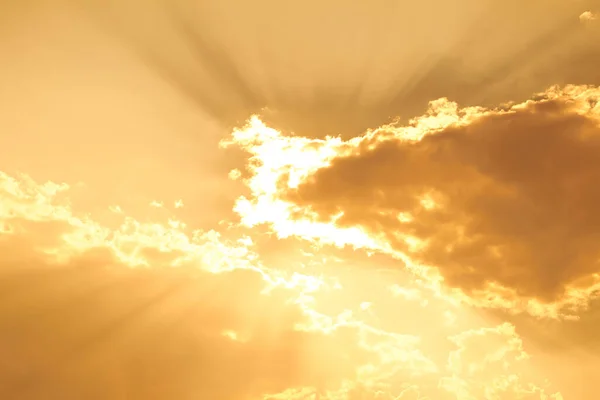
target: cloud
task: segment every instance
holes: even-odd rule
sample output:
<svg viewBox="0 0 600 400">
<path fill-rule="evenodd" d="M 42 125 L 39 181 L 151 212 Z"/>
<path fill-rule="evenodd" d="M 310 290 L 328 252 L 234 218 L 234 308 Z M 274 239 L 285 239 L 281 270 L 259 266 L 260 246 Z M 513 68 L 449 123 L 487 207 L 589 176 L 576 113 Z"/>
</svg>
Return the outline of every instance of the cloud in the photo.
<svg viewBox="0 0 600 400">
<path fill-rule="evenodd" d="M 294 291 L 272 288 L 267 296 L 260 293 L 272 285 L 260 273 L 260 265 L 253 268 L 235 262 L 236 249 L 214 235 L 187 238 L 177 225 L 143 224 L 128 219 L 119 230 L 113 231 L 85 218 L 74 215 L 66 200 L 59 197 L 69 186 L 50 183 L 40 185 L 25 176 L 14 178 L 0 172 L 0 222 L 3 229 L 0 235 L 0 291 L 2 298 L 0 309 L 0 341 L 4 355 L 0 367 L 2 396 L 18 399 L 118 398 L 124 396 L 162 398 L 213 397 L 232 399 L 268 391 L 285 389 L 289 384 L 311 383 L 300 378 L 307 338 L 318 338 L 318 334 L 294 333 L 293 324 L 304 320 L 301 311 L 293 303 Z M 241 340 L 234 340 L 223 333 L 237 331 Z M 175 261 L 194 252 L 194 256 L 181 263 Z M 245 260 L 249 254 L 243 251 L 237 256 Z"/>
<path fill-rule="evenodd" d="M 570 371 L 569 378 L 552 377 L 569 389 L 579 386 L 578 368 L 585 359 L 588 382 L 597 363 L 590 336 L 597 314 L 581 315 L 597 287 L 592 275 L 569 284 L 559 300 L 549 300 L 495 280 L 480 287 L 459 277 L 452 284 L 447 266 L 426 266 L 424 233 L 389 235 L 393 224 L 415 228 L 445 199 L 437 190 L 419 198 L 424 213 L 398 212 L 391 207 L 378 213 L 374 229 L 372 203 L 357 208 L 344 198 L 340 203 L 349 210 L 328 215 L 335 196 L 315 197 L 309 190 L 345 159 L 358 158 L 398 142 L 426 143 L 439 132 L 475 128 L 488 118 L 498 120 L 538 104 L 516 104 L 552 83 L 599 83 L 597 23 L 580 24 L 577 15 L 593 6 L 592 1 L 535 0 L 529 3 L 461 0 L 460 4 L 312 1 L 291 5 L 265 0 L 246 5 L 235 2 L 180 2 L 181 14 L 167 1 L 67 2 L 53 0 L 2 7 L 0 48 L 9 58 L 0 66 L 2 130 L 15 134 L 0 137 L 0 148 L 10 149 L 0 163 L 0 283 L 0 396 L 13 399 L 164 398 L 375 400 L 455 400 L 457 396 L 546 399 L 547 388 L 534 372 L 558 365 Z M 575 336 L 589 358 L 574 350 L 565 359 L 552 350 L 536 364 L 519 356 L 539 339 L 521 329 L 534 319 L 524 314 L 515 326 L 488 321 L 491 311 L 471 308 L 472 304 L 573 320 L 536 321 L 538 328 L 572 351 Z M 250 112 L 260 113 L 228 140 L 247 153 L 215 151 L 223 127 L 245 119 Z M 576 109 L 587 95 L 583 87 L 565 88 Z M 425 109 L 428 101 L 445 95 L 466 108 L 444 99 L 433 102 L 425 116 L 407 120 Z M 242 221 L 232 220 L 231 204 L 240 193 L 235 209 Z M 555 101 L 563 92 L 553 89 L 543 95 Z M 498 311 L 501 321 L 519 319 Z M 568 399 L 589 394 L 570 390 Z M 489 108 L 511 99 L 515 104 Z M 325 136 L 340 133 L 345 140 Z"/>
<path fill-rule="evenodd" d="M 186 232 L 184 223 L 170 218 L 165 222 L 138 222 L 121 211 L 122 224 L 113 230 L 73 211 L 68 196 L 70 185 L 48 182 L 41 185 L 25 175 L 14 177 L 0 171 L 0 299 L 0 342 L 5 356 L 0 364 L 0 374 L 5 378 L 0 386 L 2 396 L 19 399 L 117 398 L 121 396 L 150 397 L 157 399 L 211 397 L 226 399 L 250 399 L 299 387 L 311 387 L 323 391 L 334 391 L 346 382 L 377 382 L 400 372 L 410 377 L 435 372 L 435 365 L 420 352 L 418 336 L 391 333 L 371 327 L 347 313 L 330 316 L 313 309 L 314 293 L 329 290 L 327 281 L 305 274 L 264 266 L 253 249 L 253 241 L 247 237 L 225 237 L 215 232 Z"/>
<path fill-rule="evenodd" d="M 500 398 L 547 399 L 562 400 L 562 395 L 558 393 L 547 393 L 546 389 L 534 384 L 530 383 L 530 371 L 522 369 L 520 364 L 530 356 L 523 350 L 523 344 L 521 339 L 516 333 L 513 325 L 506 323 L 493 327 L 476 329 L 462 332 L 449 338 L 458 348 L 449 354 L 447 367 L 450 375 L 440 380 L 440 387 L 456 395 L 458 399 L 462 400 L 486 398 Z"/>
<path fill-rule="evenodd" d="M 580 21 L 585 22 L 593 21 L 597 19 L 597 18 L 596 14 L 595 14 L 590 11 L 584 11 L 579 17 Z"/>
<path fill-rule="evenodd" d="M 446 368 L 438 373 L 409 379 L 402 376 L 396 376 L 380 381 L 347 382 L 339 389 L 325 392 L 313 391 L 309 388 L 294 388 L 268 398 L 268 400 L 309 398 L 314 395 L 316 399 L 339 400 L 398 400 L 402 399 L 411 400 L 439 399 L 445 400 L 498 399 L 563 400 L 562 394 L 547 382 L 543 382 L 528 362 L 530 356 L 523 350 L 523 342 L 511 324 L 504 323 L 500 325 L 477 328 L 460 332 L 447 338 L 456 347 L 448 356 Z M 388 354 L 393 358 L 393 352 Z"/>
<path fill-rule="evenodd" d="M 290 196 L 296 203 L 311 207 L 318 215 L 329 216 L 343 212 L 337 223 L 343 226 L 364 226 L 374 233 L 383 232 L 394 247 L 402 250 L 421 262 L 438 267 L 448 284 L 467 290 L 482 289 L 491 282 L 516 290 L 518 295 L 534 297 L 550 301 L 559 299 L 564 293 L 565 286 L 581 279 L 593 279 L 597 272 L 596 227 L 598 197 L 594 183 L 600 173 L 598 140 L 600 133 L 598 124 L 597 91 L 591 88 L 583 97 L 576 93 L 561 93 L 554 98 L 529 102 L 506 111 L 492 112 L 463 127 L 450 126 L 417 142 L 387 140 L 368 149 L 364 146 L 352 155 L 334 160 L 331 166 L 320 170 Z M 409 213 L 411 221 L 400 222 L 394 214 Z M 414 250 L 404 236 L 417 238 L 419 244 Z"/>
<path fill-rule="evenodd" d="M 227 399 L 288 398 L 314 396 L 330 400 L 367 399 L 421 399 L 422 395 L 441 396 L 436 383 L 445 373 L 435 361 L 445 351 L 431 331 L 422 330 L 426 320 L 396 321 L 392 311 L 397 304 L 415 305 L 417 314 L 426 305 L 432 314 L 444 311 L 414 299 L 424 295 L 416 288 L 402 292 L 399 285 L 391 286 L 385 276 L 362 274 L 366 269 L 340 269 L 345 250 L 333 255 L 337 262 L 321 264 L 321 273 L 312 277 L 315 266 L 300 272 L 263 263 L 256 253 L 251 237 L 226 236 L 211 232 L 187 234 L 184 223 L 171 218 L 163 222 L 138 222 L 121 209 L 122 224 L 113 230 L 73 211 L 69 199 L 70 185 L 48 182 L 41 184 L 24 175 L 14 177 L 0 172 L 0 252 L 0 342 L 5 356 L 0 364 L 1 395 L 16 399 L 55 399 L 145 397 L 158 399 L 208 397 Z M 366 263 L 367 259 L 354 258 L 354 264 Z M 501 354 L 507 364 L 514 362 Z"/>
<path fill-rule="evenodd" d="M 600 173 L 598 88 L 591 86 L 568 86 L 564 88 L 553 87 L 526 102 L 493 109 L 477 107 L 461 108 L 445 99 L 432 102 L 428 113 L 407 125 L 384 126 L 348 141 L 332 138 L 324 140 L 286 137 L 255 120 L 246 129 L 235 132 L 232 141 L 255 155 L 247 182 L 253 193 L 253 198 L 240 198 L 235 208 L 247 225 L 268 222 L 283 236 L 294 235 L 340 245 L 350 245 L 394 253 L 409 265 L 435 266 L 448 286 L 458 288 L 489 306 L 514 305 L 520 298 L 531 312 L 556 315 L 558 307 L 584 307 L 598 285 L 596 210 L 598 199 L 594 183 Z"/>
</svg>

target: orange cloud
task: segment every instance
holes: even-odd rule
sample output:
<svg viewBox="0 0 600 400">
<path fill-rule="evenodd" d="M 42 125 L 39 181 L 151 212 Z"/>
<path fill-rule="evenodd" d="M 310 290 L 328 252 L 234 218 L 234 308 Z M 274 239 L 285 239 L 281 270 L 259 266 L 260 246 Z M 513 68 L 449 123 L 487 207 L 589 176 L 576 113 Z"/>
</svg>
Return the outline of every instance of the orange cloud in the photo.
<svg viewBox="0 0 600 400">
<path fill-rule="evenodd" d="M 497 109 L 471 108 L 462 109 L 444 99 L 433 102 L 427 115 L 413 120 L 409 126 L 387 125 L 345 142 L 338 139 L 313 140 L 295 137 L 285 137 L 254 120 L 246 129 L 235 133 L 232 140 L 254 154 L 247 181 L 254 197 L 239 199 L 236 208 L 246 225 L 269 222 L 281 236 L 294 235 L 338 245 L 348 245 L 394 253 L 409 265 L 434 266 L 448 286 L 458 288 L 489 306 L 513 305 L 522 298 L 531 313 L 555 315 L 561 307 L 584 307 L 598 284 L 595 222 L 597 198 L 594 183 L 600 170 L 596 162 L 600 119 L 597 87 L 569 86 L 562 89 L 554 87 L 526 102 Z"/>
<path fill-rule="evenodd" d="M 382 275 L 362 275 L 353 269 L 341 270 L 337 264 L 346 263 L 343 251 L 318 266 L 322 274 L 311 275 L 315 267 L 301 271 L 264 264 L 254 249 L 254 240 L 244 236 L 238 239 L 213 232 L 187 234 L 184 223 L 171 218 L 164 222 L 139 222 L 120 210 L 122 225 L 111 229 L 71 210 L 68 185 L 49 182 L 41 185 L 26 176 L 13 177 L 0 172 L 0 251 L 0 341 L 7 362 L 0 363 L 0 374 L 6 378 L 0 386 L 2 396 L 21 399 L 62 398 L 137 396 L 161 399 L 192 396 L 238 399 L 320 398 L 329 400 L 356 399 L 421 399 L 422 395 L 443 396 L 435 383 L 446 374 L 436 361 L 444 351 L 444 337 L 424 328 L 427 322 L 416 318 L 424 306 L 441 317 L 435 321 L 447 330 L 441 311 L 423 299 L 418 285 L 393 285 Z M 413 319 L 395 323 L 392 311 L 396 304 L 415 307 Z M 369 262 L 356 257 L 354 263 Z"/>
<path fill-rule="evenodd" d="M 523 343 L 511 324 L 505 323 L 492 328 L 483 328 L 466 331 L 448 338 L 459 348 L 449 354 L 447 369 L 451 376 L 443 377 L 440 381 L 440 386 L 447 391 L 454 394 L 456 398 L 462 400 L 486 398 L 504 398 L 543 399 L 563 400 L 561 393 L 547 393 L 545 388 L 531 383 L 530 371 L 522 369 L 522 364 L 529 356 L 523 349 Z"/>
<path fill-rule="evenodd" d="M 572 86 L 547 91 L 529 103 L 520 103 L 531 94 L 554 84 L 599 84 L 596 12 L 592 0 L 460 1 L 457 3 L 306 1 L 206 2 L 42 0 L 0 7 L 0 49 L 7 62 L 0 63 L 0 398 L 19 399 L 321 399 L 322 400 L 568 399 L 595 396 L 585 382 L 595 382 L 598 342 L 592 335 L 598 314 L 590 301 L 597 297 L 598 279 L 587 268 L 569 268 L 569 273 L 533 282 L 534 268 L 519 274 L 504 265 L 488 272 L 467 265 L 469 251 L 465 250 L 476 227 L 484 232 L 471 245 L 509 239 L 497 233 L 498 222 L 510 228 L 516 218 L 492 219 L 472 188 L 483 181 L 495 189 L 482 195 L 522 194 L 523 185 L 505 193 L 493 157 L 484 160 L 485 173 L 468 178 L 461 173 L 481 165 L 480 136 L 501 144 L 500 125 L 543 124 L 538 117 L 593 127 L 597 88 Z M 486 255 L 541 258 L 561 253 L 554 247 L 547 255 L 537 252 L 531 241 L 535 234 L 508 249 L 493 244 Z M 227 126 L 240 123 L 250 112 L 261 112 L 224 142 L 238 148 L 220 153 L 216 147 Z M 450 160 L 447 171 L 430 156 L 433 148 Z M 453 257 L 435 258 L 449 241 Z M 475 218 L 487 222 L 458 232 Z M 407 173 L 404 161 L 424 168 Z M 441 136 L 454 138 L 440 151 Z M 467 207 L 447 194 L 480 207 Z M 556 388 L 542 378 L 549 371 Z M 464 140 L 474 145 L 460 154 Z"/>
<path fill-rule="evenodd" d="M 590 11 L 584 11 L 579 17 L 579 18 L 582 22 L 586 22 L 593 21 L 597 19 L 597 16 L 593 13 Z"/>
<path fill-rule="evenodd" d="M 332 371 L 317 366 L 318 354 L 334 347 L 327 344 L 331 339 L 319 331 L 303 332 L 293 327 L 309 318 L 297 304 L 304 288 L 310 292 L 310 279 L 267 272 L 252 255 L 250 239 L 226 240 L 214 232 L 198 233 L 190 238 L 182 229 L 182 223 L 141 223 L 125 216 L 120 228 L 111 230 L 85 217 L 75 215 L 63 194 L 70 187 L 52 183 L 38 184 L 26 176 L 15 178 L 0 172 L 0 247 L 2 254 L 0 261 L 0 340 L 7 362 L 0 363 L 0 374 L 4 377 L 0 391 L 5 398 L 36 399 L 43 393 L 45 398 L 79 398 L 99 395 L 109 399 L 124 396 L 167 398 L 193 395 L 232 399 L 280 390 L 299 384 L 331 383 L 343 376 L 353 377 L 353 366 L 326 355 Z M 349 342 L 344 342 L 346 350 L 358 349 Z M 236 384 L 222 385 L 224 379 Z"/>
<path fill-rule="evenodd" d="M 370 327 L 347 313 L 331 316 L 314 310 L 314 292 L 329 290 L 326 280 L 304 274 L 264 266 L 252 249 L 251 238 L 227 239 L 215 232 L 187 234 L 183 222 L 171 219 L 163 223 L 143 223 L 121 214 L 124 222 L 116 229 L 108 228 L 73 211 L 68 200 L 69 185 L 51 183 L 39 184 L 26 176 L 13 177 L 0 172 L 0 249 L 3 255 L 0 261 L 0 341 L 10 363 L 0 363 L 0 374 L 6 378 L 0 386 L 0 393 L 8 398 L 35 399 L 42 393 L 48 398 L 87 397 L 92 393 L 109 398 L 124 396 L 153 396 L 158 399 L 194 395 L 224 398 L 259 398 L 262 394 L 284 392 L 291 387 L 312 387 L 322 391 L 334 390 L 341 385 L 357 381 L 369 382 L 384 379 L 389 370 L 401 369 L 412 374 L 435 372 L 435 367 L 418 349 L 419 339 L 413 336 L 390 333 Z"/>
</svg>

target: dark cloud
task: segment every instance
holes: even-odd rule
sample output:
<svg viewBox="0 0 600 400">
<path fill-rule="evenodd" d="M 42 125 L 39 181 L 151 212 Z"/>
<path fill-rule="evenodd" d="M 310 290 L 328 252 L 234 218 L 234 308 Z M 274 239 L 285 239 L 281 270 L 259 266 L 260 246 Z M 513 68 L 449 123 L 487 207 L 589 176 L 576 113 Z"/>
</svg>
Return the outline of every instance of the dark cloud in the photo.
<svg viewBox="0 0 600 400">
<path fill-rule="evenodd" d="M 417 142 L 394 140 L 382 142 L 370 150 L 365 147 L 352 156 L 335 159 L 330 167 L 320 170 L 288 197 L 299 204 L 308 206 L 326 218 L 342 210 L 345 214 L 337 222 L 344 225 L 361 225 L 376 233 L 383 232 L 398 249 L 409 251 L 408 245 L 396 234 L 409 234 L 427 242 L 426 246 L 412 255 L 418 260 L 438 267 L 448 284 L 465 290 L 484 289 L 489 281 L 515 289 L 519 295 L 557 301 L 566 286 L 599 271 L 597 242 L 600 238 L 600 215 L 597 208 L 600 196 L 596 183 L 600 177 L 600 128 L 596 119 L 578 112 L 567 98 L 552 100 L 540 100 L 506 113 L 491 113 L 464 127 L 449 127 L 438 133 L 429 135 Z M 440 206 L 429 210 L 420 203 L 423 195 L 431 196 Z M 414 220 L 402 223 L 396 218 L 399 212 L 411 213 Z"/>
</svg>

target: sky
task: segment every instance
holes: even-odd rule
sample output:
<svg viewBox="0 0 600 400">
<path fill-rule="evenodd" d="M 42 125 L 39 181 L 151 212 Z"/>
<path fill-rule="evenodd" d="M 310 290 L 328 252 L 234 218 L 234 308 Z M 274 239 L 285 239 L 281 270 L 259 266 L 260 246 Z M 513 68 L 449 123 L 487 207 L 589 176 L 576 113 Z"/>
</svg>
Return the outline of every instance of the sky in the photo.
<svg viewBox="0 0 600 400">
<path fill-rule="evenodd" d="M 600 250 L 600 210 L 600 9 L 594 0 L 538 0 L 374 1 L 309 0 L 305 2 L 210 0 L 11 0 L 0 3 L 0 392 L 0 398 L 19 400 L 199 400 L 595 400 L 600 372 Z"/>
</svg>

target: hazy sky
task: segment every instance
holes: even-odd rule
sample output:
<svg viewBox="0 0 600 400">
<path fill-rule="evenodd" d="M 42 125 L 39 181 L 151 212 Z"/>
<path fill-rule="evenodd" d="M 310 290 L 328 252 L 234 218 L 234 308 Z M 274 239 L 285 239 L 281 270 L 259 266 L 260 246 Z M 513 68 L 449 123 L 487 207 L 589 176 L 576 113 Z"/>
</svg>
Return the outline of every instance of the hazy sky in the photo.
<svg viewBox="0 0 600 400">
<path fill-rule="evenodd" d="M 17 400 L 142 399 L 289 400 L 595 400 L 600 372 L 600 262 L 600 188 L 600 7 L 591 0 L 340 1 L 128 0 L 26 0 L 0 3 L 0 378 L 0 398 Z"/>
</svg>

